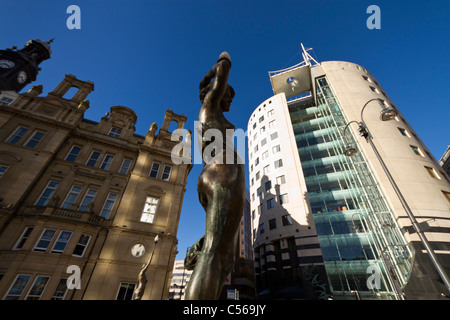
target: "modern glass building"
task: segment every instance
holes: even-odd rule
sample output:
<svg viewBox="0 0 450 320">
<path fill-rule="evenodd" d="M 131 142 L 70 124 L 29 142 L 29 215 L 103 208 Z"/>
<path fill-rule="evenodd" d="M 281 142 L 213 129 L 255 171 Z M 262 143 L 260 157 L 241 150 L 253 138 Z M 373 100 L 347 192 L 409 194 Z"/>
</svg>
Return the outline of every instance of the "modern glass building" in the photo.
<svg viewBox="0 0 450 320">
<path fill-rule="evenodd" d="M 446 175 L 401 114 L 386 123 L 378 118 L 383 107 L 398 110 L 372 75 L 361 66 L 346 62 L 328 62 L 318 63 L 303 49 L 304 62 L 287 69 L 269 73 L 275 95 L 264 102 L 253 112 L 248 125 L 251 205 L 254 227 L 255 271 L 259 292 L 270 296 L 288 289 L 299 292 L 298 297 L 312 298 L 306 294 L 308 287 L 316 285 L 318 277 L 311 282 L 310 268 L 321 270 L 320 288 L 327 288 L 319 298 L 348 299 L 430 299 L 445 298 L 448 293 L 439 278 L 411 223 L 376 156 L 352 122 L 365 122 L 388 168 L 424 230 L 441 264 L 448 269 L 450 264 L 449 204 L 448 195 L 450 184 Z M 298 286 L 288 285 L 294 278 L 286 278 L 287 270 L 297 270 Z M 359 151 L 350 158 L 343 153 L 349 143 Z M 284 279 L 284 285 L 271 286 L 269 278 Z M 278 243 L 291 243 L 285 251 Z"/>
</svg>

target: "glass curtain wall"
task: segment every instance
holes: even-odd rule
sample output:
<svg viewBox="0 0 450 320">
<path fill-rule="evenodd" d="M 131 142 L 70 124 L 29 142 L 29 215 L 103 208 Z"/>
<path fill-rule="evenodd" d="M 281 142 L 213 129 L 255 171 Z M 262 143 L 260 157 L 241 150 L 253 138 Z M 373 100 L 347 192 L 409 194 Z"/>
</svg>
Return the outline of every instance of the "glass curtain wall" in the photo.
<svg viewBox="0 0 450 320">
<path fill-rule="evenodd" d="M 308 192 L 309 199 L 319 238 L 331 290 L 335 298 L 366 299 L 403 299 L 401 289 L 406 284 L 411 266 L 412 253 L 401 233 L 361 151 L 353 157 L 343 156 L 344 145 L 342 136 L 346 121 L 333 92 L 325 77 L 316 79 L 317 89 L 317 106 L 311 97 L 289 102 L 289 109 Z M 354 145 L 358 145 L 347 129 L 347 139 Z"/>
</svg>

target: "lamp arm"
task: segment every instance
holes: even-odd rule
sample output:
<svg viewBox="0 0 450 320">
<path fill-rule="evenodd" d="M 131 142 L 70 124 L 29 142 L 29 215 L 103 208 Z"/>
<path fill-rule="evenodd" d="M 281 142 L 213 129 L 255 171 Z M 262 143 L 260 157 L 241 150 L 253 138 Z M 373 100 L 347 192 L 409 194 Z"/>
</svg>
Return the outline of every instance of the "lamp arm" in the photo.
<svg viewBox="0 0 450 320">
<path fill-rule="evenodd" d="M 364 122 L 363 117 L 363 113 L 367 105 L 372 101 L 378 100 L 380 102 L 382 101 L 378 98 L 373 98 L 366 102 L 361 111 L 361 122 L 365 123 Z"/>
<path fill-rule="evenodd" d="M 357 123 L 359 126 L 359 122 L 358 122 L 354 120 L 352 121 L 351 121 L 348 123 L 347 124 L 344 129 L 343 134 L 343 139 L 346 146 L 350 145 L 349 144 L 346 138 L 346 131 L 351 123 Z"/>
</svg>

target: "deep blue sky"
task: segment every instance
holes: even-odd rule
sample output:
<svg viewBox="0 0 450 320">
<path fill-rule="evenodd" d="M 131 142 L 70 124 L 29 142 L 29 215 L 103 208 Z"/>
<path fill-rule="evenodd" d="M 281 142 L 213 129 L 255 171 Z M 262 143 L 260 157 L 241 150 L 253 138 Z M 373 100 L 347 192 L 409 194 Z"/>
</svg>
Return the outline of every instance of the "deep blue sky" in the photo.
<svg viewBox="0 0 450 320">
<path fill-rule="evenodd" d="M 0 48 L 21 47 L 30 39 L 49 39 L 55 37 L 52 58 L 41 65 L 42 69 L 35 84 L 44 84 L 44 95 L 53 90 L 66 74 L 75 74 L 79 79 L 94 81 L 96 90 L 89 96 L 90 107 L 85 116 L 89 119 L 97 121 L 113 106 L 122 105 L 132 108 L 138 115 L 137 134 L 145 135 L 151 123 L 155 121 L 161 126 L 166 108 L 188 116 L 187 128 L 191 130 L 199 112 L 198 84 L 223 50 L 229 51 L 233 64 L 229 81 L 237 93 L 228 118 L 236 127 L 245 129 L 250 115 L 256 106 L 273 95 L 267 71 L 279 70 L 300 62 L 300 43 L 313 48 L 312 55 L 320 61 L 341 60 L 357 63 L 368 69 L 376 78 L 433 154 L 439 160 L 450 141 L 448 131 L 449 115 L 448 107 L 450 56 L 450 0 L 418 1 L 345 0 L 339 1 L 285 1 L 249 0 L 231 1 L 197 0 L 193 1 L 157 0 L 106 1 L 62 0 L 21 1 L 1 0 Z M 195 165 L 189 177 L 179 228 L 178 258 L 183 259 L 186 248 L 194 243 L 204 233 L 204 212 L 197 200 L 196 184 L 202 165 Z M 366 27 L 367 7 L 374 4 L 381 8 L 382 30 L 370 30 Z M 75 4 L 81 8 L 81 30 L 70 30 L 66 28 L 67 6 Z"/>
</svg>

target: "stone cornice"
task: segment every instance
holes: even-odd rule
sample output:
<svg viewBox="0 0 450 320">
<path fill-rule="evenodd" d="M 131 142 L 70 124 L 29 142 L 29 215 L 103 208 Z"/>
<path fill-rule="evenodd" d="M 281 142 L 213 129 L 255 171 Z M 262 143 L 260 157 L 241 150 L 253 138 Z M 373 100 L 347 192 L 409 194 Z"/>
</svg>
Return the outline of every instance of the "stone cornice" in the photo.
<svg viewBox="0 0 450 320">
<path fill-rule="evenodd" d="M 6 107 L 0 106 L 0 112 L 9 113 L 16 117 L 24 118 L 28 120 L 32 120 L 34 122 L 47 124 L 47 125 L 59 128 L 63 128 L 68 130 L 72 130 L 77 127 L 76 126 L 76 125 L 69 124 L 61 121 L 42 116 L 38 114 L 30 112 L 26 110 L 15 109 L 10 107 Z"/>
</svg>

